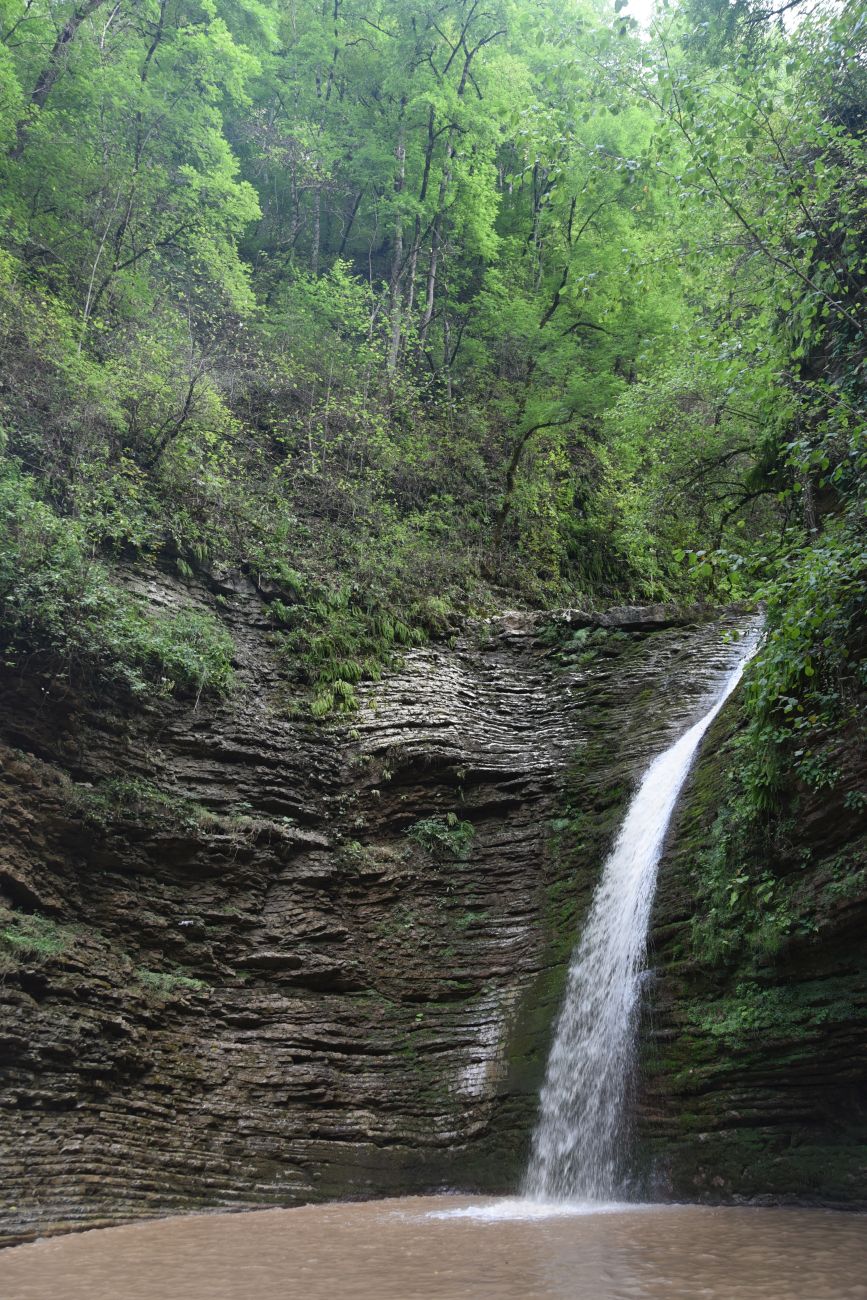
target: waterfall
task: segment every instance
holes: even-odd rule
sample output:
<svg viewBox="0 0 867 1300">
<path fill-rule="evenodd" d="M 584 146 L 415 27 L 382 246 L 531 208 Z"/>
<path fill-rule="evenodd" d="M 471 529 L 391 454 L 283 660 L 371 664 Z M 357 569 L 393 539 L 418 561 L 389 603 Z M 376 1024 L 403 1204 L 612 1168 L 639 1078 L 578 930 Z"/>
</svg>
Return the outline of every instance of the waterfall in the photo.
<svg viewBox="0 0 867 1300">
<path fill-rule="evenodd" d="M 582 937 L 573 955 L 540 1100 L 540 1109 L 524 1191 L 532 1199 L 548 1201 L 586 1200 L 604 1201 L 622 1194 L 628 1151 L 626 1111 L 635 1055 L 639 990 L 658 863 L 670 819 L 703 735 L 738 682 L 758 642 L 758 632 L 748 639 L 735 669 L 722 681 L 707 713 L 647 767 L 602 872 Z"/>
</svg>

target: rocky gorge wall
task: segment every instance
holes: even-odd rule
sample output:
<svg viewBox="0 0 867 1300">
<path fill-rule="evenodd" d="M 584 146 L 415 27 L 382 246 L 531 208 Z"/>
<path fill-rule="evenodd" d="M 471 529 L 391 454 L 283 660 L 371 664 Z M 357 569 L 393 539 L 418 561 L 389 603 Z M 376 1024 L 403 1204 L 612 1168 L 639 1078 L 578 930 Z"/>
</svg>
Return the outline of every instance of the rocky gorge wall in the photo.
<svg viewBox="0 0 867 1300">
<path fill-rule="evenodd" d="M 269 647 L 267 611 L 251 583 L 224 584 L 219 607 L 235 641 L 239 693 L 227 703 L 194 707 L 164 701 L 132 713 L 106 701 L 86 703 L 37 678 L 7 678 L 2 685 L 0 997 L 0 1182 L 5 1240 L 150 1214 L 458 1186 L 507 1190 L 519 1179 L 565 963 L 603 855 L 638 768 L 695 707 L 715 661 L 730 654 L 718 624 L 659 609 L 561 616 L 554 648 L 541 616 L 509 616 L 467 629 L 455 643 L 410 652 L 401 671 L 367 690 L 362 709 L 346 723 L 292 720 L 283 705 L 284 686 Z M 190 600 L 189 588 L 153 573 L 132 579 L 155 608 Z"/>
<path fill-rule="evenodd" d="M 658 1195 L 714 1201 L 737 1199 L 794 1200 L 851 1208 L 867 1206 L 867 828 L 864 793 L 867 788 L 867 757 L 854 732 L 838 740 L 824 759 L 836 776 L 818 789 L 798 786 L 789 791 L 757 831 L 744 838 L 738 827 L 738 712 L 723 713 L 711 731 L 677 811 L 660 871 L 651 935 L 642 1042 L 642 1080 L 638 1111 L 638 1133 L 647 1183 Z"/>
<path fill-rule="evenodd" d="M 726 637 L 740 616 L 707 617 L 657 607 L 600 614 L 512 615 L 467 627 L 453 642 L 408 652 L 402 669 L 365 690 L 361 711 L 344 722 L 299 720 L 286 713 L 285 686 L 270 646 L 266 608 L 252 583 L 240 578 L 193 594 L 220 612 L 235 641 L 239 691 L 221 704 L 160 702 L 132 711 L 109 701 L 84 701 L 32 676 L 3 678 L 0 789 L 0 1193 L 3 1241 L 168 1212 L 288 1204 L 329 1197 L 421 1191 L 444 1187 L 512 1191 L 520 1178 L 566 963 L 606 851 L 640 769 L 703 709 L 708 689 L 737 653 Z M 648 1080 L 642 1111 L 645 1144 L 659 1184 L 694 1187 L 694 1153 L 705 1136 L 684 1121 L 690 1102 L 669 1059 Z M 680 985 L 672 925 L 687 923 L 683 872 L 666 867 L 653 948 L 660 965 L 654 1042 L 678 1033 Z M 150 572 L 130 579 L 156 608 L 190 601 L 191 587 Z M 733 1080 L 711 1075 L 708 1109 Z M 745 1180 L 736 1175 L 718 1193 L 737 1192 Z"/>
</svg>

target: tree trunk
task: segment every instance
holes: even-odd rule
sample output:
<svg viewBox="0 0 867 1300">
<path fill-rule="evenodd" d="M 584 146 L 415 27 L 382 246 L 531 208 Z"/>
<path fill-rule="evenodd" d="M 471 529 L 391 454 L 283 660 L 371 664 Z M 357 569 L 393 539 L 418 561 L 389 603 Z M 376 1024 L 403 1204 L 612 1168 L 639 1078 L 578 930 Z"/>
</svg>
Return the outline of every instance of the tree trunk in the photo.
<svg viewBox="0 0 867 1300">
<path fill-rule="evenodd" d="M 451 161 L 455 152 L 451 138 L 448 145 L 446 163 L 441 180 L 436 211 L 431 236 L 431 247 L 428 269 L 425 306 L 419 328 L 419 340 L 424 345 L 430 323 L 433 318 L 438 266 L 441 244 L 441 229 L 443 217 L 445 197 L 451 177 Z"/>
<path fill-rule="evenodd" d="M 389 286 L 390 336 L 388 359 L 388 373 L 393 374 L 396 369 L 400 348 L 402 330 L 401 287 L 404 272 L 403 263 L 403 224 L 400 203 L 405 181 L 405 132 L 402 119 L 395 151 L 396 167 L 394 182 L 394 192 L 397 203 L 394 224 L 392 267 Z"/>
<path fill-rule="evenodd" d="M 63 68 L 64 57 L 82 22 L 106 2 L 106 0 L 85 0 L 73 12 L 58 33 L 48 60 L 41 71 L 31 94 L 27 114 L 18 120 L 16 127 L 16 139 L 9 152 L 10 158 L 17 160 L 22 156 L 35 114 L 43 108 L 51 91 Z"/>
<path fill-rule="evenodd" d="M 311 257 L 311 268 L 313 276 L 317 276 L 319 271 L 321 228 L 321 186 L 317 184 L 314 191 L 313 206 L 313 223 Z"/>
<path fill-rule="evenodd" d="M 407 314 L 411 317 L 414 305 L 416 280 L 421 240 L 421 215 L 418 211 L 415 218 L 412 248 L 409 262 L 407 300 Z M 432 105 L 429 111 L 427 141 L 422 180 L 418 198 L 419 210 L 423 207 L 427 195 L 432 161 L 437 135 L 435 128 L 435 110 Z"/>
</svg>

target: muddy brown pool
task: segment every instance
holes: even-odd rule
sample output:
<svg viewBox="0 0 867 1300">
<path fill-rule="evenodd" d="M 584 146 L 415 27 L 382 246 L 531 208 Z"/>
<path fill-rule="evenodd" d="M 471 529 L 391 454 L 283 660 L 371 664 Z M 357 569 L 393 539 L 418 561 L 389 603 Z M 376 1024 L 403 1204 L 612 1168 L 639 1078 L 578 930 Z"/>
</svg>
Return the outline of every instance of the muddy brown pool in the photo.
<svg viewBox="0 0 867 1300">
<path fill-rule="evenodd" d="M 625 1206 L 544 1213 L 523 1202 L 461 1197 L 432 1197 L 169 1219 L 45 1240 L 0 1253 L 0 1296 L 5 1300 L 589 1300 L 867 1300 L 867 1216 L 802 1209 L 710 1208 L 687 1206 Z"/>
</svg>

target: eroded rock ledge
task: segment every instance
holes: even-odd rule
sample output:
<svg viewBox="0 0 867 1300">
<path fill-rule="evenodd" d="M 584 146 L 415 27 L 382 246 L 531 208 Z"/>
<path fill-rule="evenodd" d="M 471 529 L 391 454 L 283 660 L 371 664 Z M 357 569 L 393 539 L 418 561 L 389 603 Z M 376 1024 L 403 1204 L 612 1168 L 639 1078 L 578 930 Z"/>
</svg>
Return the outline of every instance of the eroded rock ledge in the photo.
<svg viewBox="0 0 867 1300">
<path fill-rule="evenodd" d="M 231 705 L 193 709 L 167 705 L 134 714 L 57 697 L 45 681 L 6 679 L 2 685 L 2 897 L 9 908 L 0 995 L 3 1234 L 6 1241 L 159 1213 L 297 1202 L 330 1196 L 418 1191 L 444 1185 L 504 1190 L 514 1186 L 521 1167 L 566 959 L 608 841 L 639 767 L 699 709 L 711 675 L 733 656 L 722 631 L 738 619 L 660 608 L 555 616 L 571 633 L 554 652 L 544 631 L 552 616 L 509 615 L 465 629 L 456 644 L 411 652 L 402 670 L 366 692 L 361 713 L 346 725 L 290 721 L 281 710 L 281 686 L 258 593 L 236 583 L 224 616 L 235 638 L 243 692 Z M 180 593 L 170 580 L 149 574 L 138 583 L 155 603 L 172 604 Z"/>
</svg>

